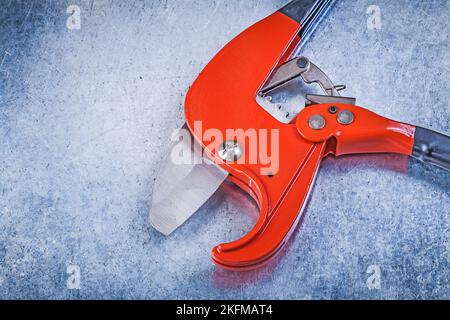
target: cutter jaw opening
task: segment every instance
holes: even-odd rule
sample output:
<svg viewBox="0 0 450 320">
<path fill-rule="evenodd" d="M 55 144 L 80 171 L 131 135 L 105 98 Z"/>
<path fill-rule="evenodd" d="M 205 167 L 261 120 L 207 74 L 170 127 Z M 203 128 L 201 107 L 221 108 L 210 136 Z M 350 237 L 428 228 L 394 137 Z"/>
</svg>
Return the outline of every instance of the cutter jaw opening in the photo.
<svg viewBox="0 0 450 320">
<path fill-rule="evenodd" d="M 343 97 L 339 93 L 347 87 L 344 85 L 335 85 L 328 75 L 306 57 L 301 56 L 292 59 L 275 68 L 260 90 L 256 99 L 259 105 L 270 114 L 279 121 L 286 124 L 292 122 L 301 110 L 300 104 L 298 100 L 306 97 L 305 105 L 328 103 L 338 103 L 355 104 L 355 98 Z M 325 95 L 315 94 L 309 94 L 303 95 L 304 90 L 300 86 L 304 83 L 308 85 L 317 84 Z M 284 94 L 284 99 L 274 99 L 278 94 L 284 90 L 289 91 L 289 86 L 294 86 L 292 95 Z M 303 83 L 294 81 L 299 78 L 303 79 Z M 292 107 L 289 100 L 295 102 L 296 106 Z"/>
</svg>

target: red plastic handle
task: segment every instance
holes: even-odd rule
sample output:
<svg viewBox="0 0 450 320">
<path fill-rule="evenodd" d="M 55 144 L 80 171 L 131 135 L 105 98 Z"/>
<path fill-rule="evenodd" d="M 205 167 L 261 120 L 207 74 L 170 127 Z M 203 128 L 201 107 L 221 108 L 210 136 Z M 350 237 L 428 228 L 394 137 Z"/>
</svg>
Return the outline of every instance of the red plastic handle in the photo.
<svg viewBox="0 0 450 320">
<path fill-rule="evenodd" d="M 337 156 L 348 154 L 375 153 L 394 153 L 406 155 L 411 155 L 413 150 L 414 140 L 415 126 L 388 119 L 366 109 L 357 106 L 346 104 L 325 104 L 321 105 L 316 105 L 303 109 L 296 118 L 296 126 L 301 136 L 307 140 L 314 143 L 329 141 L 334 138 L 335 143 L 327 151 Z M 319 130 L 313 130 L 309 125 L 309 119 L 313 116 L 321 116 L 325 121 L 325 125 L 323 129 Z M 338 121 L 339 113 L 344 112 L 350 112 L 353 116 L 353 121 L 349 124 L 343 125 Z M 330 112 L 330 107 L 333 107 L 333 112 Z"/>
<path fill-rule="evenodd" d="M 292 131 L 293 125 L 288 125 L 281 128 L 280 145 L 280 171 L 272 178 L 257 175 L 253 172 L 258 166 L 243 165 L 239 167 L 231 164 L 229 170 L 236 173 L 238 181 L 245 181 L 241 186 L 248 186 L 249 192 L 255 194 L 261 211 L 259 219 L 254 228 L 243 238 L 234 242 L 220 245 L 214 248 L 212 254 L 214 262 L 224 268 L 236 270 L 245 270 L 258 267 L 270 260 L 283 246 L 291 233 L 297 225 L 312 186 L 322 158 L 331 153 L 337 155 L 361 153 L 393 153 L 411 155 L 414 141 L 415 127 L 404 123 L 394 121 L 378 115 L 366 109 L 352 105 L 342 104 L 326 104 L 307 107 L 297 116 L 295 124 L 297 131 L 297 137 Z M 319 130 L 315 130 L 310 127 L 309 120 L 314 116 L 321 116 L 325 121 L 324 127 Z M 342 111 L 349 112 L 353 115 L 353 122 L 346 124 L 339 123 L 338 117 Z M 329 112 L 332 106 L 334 112 Z"/>
<path fill-rule="evenodd" d="M 294 174 L 290 177 L 283 174 L 277 175 L 271 178 L 275 182 L 271 183 L 255 176 L 251 178 L 252 190 L 258 190 L 259 196 L 260 216 L 254 228 L 242 239 L 226 244 L 221 244 L 213 249 L 212 254 L 214 262 L 224 268 L 235 270 L 246 270 L 256 268 L 270 261 L 283 246 L 297 225 L 315 179 L 325 148 L 325 143 L 311 144 L 303 150 L 306 154 L 298 154 L 295 164 L 296 169 Z"/>
</svg>

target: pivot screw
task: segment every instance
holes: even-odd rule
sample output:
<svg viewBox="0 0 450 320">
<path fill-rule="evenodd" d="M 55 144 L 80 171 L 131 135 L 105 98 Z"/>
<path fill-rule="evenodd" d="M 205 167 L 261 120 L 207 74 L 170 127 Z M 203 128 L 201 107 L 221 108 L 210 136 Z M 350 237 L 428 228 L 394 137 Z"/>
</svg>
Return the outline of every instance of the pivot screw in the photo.
<svg viewBox="0 0 450 320">
<path fill-rule="evenodd" d="M 354 115 L 351 111 L 347 110 L 340 111 L 337 117 L 338 122 L 343 125 L 347 125 L 351 124 L 354 120 Z"/>
<path fill-rule="evenodd" d="M 217 155 L 223 160 L 227 162 L 232 162 L 236 161 L 241 158 L 243 153 L 242 148 L 239 142 L 230 140 L 223 143 L 219 146 Z"/>
<path fill-rule="evenodd" d="M 320 130 L 324 128 L 326 123 L 325 119 L 323 116 L 319 115 L 314 115 L 309 118 L 308 123 L 311 129 L 316 130 Z"/>
</svg>

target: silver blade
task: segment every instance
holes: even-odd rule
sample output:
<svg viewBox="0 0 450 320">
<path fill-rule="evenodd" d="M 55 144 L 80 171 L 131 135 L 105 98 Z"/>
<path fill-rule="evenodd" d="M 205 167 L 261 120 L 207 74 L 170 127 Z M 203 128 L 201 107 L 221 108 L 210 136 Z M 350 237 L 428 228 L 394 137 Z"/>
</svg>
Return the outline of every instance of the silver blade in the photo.
<svg viewBox="0 0 450 320">
<path fill-rule="evenodd" d="M 224 180 L 226 180 L 228 173 L 213 163 L 208 159 L 202 157 L 201 147 L 197 145 L 189 131 L 185 126 L 173 137 L 175 141 L 171 148 L 170 152 L 164 161 L 159 172 L 155 183 L 152 202 L 150 213 L 150 222 L 153 227 L 165 235 L 169 235 L 187 220 L 215 193 Z"/>
</svg>

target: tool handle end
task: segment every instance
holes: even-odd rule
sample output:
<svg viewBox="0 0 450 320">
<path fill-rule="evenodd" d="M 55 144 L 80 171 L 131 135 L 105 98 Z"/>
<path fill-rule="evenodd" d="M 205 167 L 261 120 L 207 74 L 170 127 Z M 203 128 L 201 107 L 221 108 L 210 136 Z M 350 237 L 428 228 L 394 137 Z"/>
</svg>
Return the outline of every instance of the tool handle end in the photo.
<svg viewBox="0 0 450 320">
<path fill-rule="evenodd" d="M 417 127 L 415 133 L 414 140 L 414 144 L 412 156 L 426 163 L 429 163 L 450 171 L 450 137 L 435 131 L 421 127 Z"/>
</svg>

